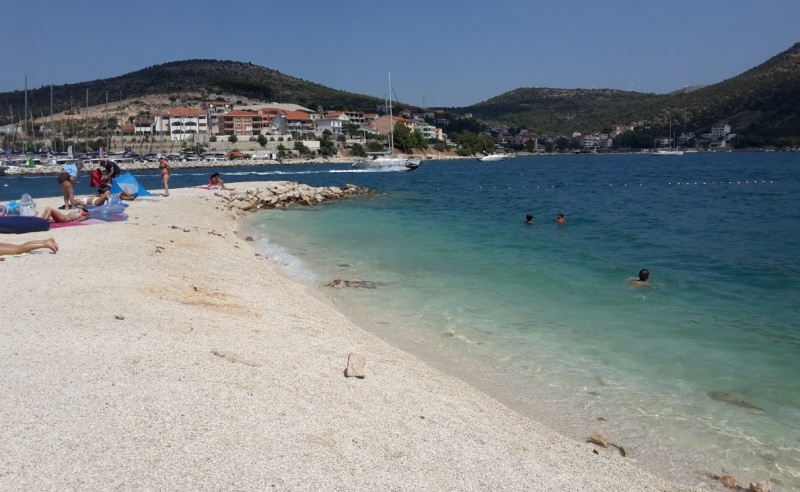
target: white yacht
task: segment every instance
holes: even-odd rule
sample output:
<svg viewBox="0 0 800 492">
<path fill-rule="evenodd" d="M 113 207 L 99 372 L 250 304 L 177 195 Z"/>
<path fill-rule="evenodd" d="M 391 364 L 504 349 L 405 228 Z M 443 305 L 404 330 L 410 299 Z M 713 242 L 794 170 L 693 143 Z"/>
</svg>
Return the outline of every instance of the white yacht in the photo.
<svg viewBox="0 0 800 492">
<path fill-rule="evenodd" d="M 352 169 L 367 170 L 395 171 L 398 170 L 415 170 L 419 167 L 421 160 L 408 158 L 394 155 L 394 151 L 393 128 L 394 124 L 392 112 L 392 96 L 391 77 L 389 73 L 389 89 L 388 112 L 389 117 L 388 140 L 388 154 L 374 154 L 371 159 L 358 160 L 351 165 Z"/>
</svg>

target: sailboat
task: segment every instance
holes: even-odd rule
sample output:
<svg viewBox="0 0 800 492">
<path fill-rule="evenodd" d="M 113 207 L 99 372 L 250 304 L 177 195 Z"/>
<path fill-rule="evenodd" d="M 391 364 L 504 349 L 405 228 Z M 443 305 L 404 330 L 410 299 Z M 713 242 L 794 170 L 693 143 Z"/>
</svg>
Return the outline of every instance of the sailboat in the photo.
<svg viewBox="0 0 800 492">
<path fill-rule="evenodd" d="M 420 163 L 419 159 L 414 160 L 399 156 L 394 156 L 394 144 L 393 135 L 394 121 L 392 111 L 392 96 L 391 75 L 389 72 L 389 89 L 388 112 L 389 117 L 388 140 L 389 149 L 388 154 L 380 155 L 373 155 L 373 158 L 369 160 L 362 160 L 354 162 L 351 167 L 354 169 L 390 171 L 401 170 L 406 170 L 410 171 L 418 168 Z"/>
<path fill-rule="evenodd" d="M 671 114 L 670 116 L 669 121 L 669 125 L 670 147 L 667 149 L 657 149 L 649 155 L 654 156 L 681 156 L 685 153 L 683 150 L 679 150 L 673 146 L 673 135 L 671 129 Z"/>
</svg>

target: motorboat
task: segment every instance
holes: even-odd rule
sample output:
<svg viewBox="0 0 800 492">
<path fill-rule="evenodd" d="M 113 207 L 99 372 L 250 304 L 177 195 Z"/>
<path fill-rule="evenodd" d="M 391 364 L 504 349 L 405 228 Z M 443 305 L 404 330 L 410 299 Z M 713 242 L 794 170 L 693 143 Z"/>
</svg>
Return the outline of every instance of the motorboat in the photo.
<svg viewBox="0 0 800 492">
<path fill-rule="evenodd" d="M 479 161 L 486 162 L 500 161 L 506 159 L 508 155 L 501 153 L 490 153 L 492 154 L 487 154 L 479 158 Z"/>
<path fill-rule="evenodd" d="M 409 159 L 404 157 L 389 155 L 377 155 L 370 159 L 359 160 L 353 163 L 351 167 L 354 169 L 365 170 L 382 170 L 386 171 L 395 170 L 416 170 L 419 166 L 421 161 L 417 159 Z"/>
</svg>

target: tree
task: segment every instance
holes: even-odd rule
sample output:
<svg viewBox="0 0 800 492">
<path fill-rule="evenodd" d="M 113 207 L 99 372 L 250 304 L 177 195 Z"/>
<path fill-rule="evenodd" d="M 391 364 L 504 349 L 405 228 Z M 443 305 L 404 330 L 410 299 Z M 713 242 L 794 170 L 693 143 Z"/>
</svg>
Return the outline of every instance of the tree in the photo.
<svg viewBox="0 0 800 492">
<path fill-rule="evenodd" d="M 234 134 L 232 134 L 228 137 L 228 141 L 231 143 L 235 143 L 238 141 L 238 137 Z"/>
<path fill-rule="evenodd" d="M 266 136 L 262 134 L 259 134 L 257 140 L 259 144 L 262 148 L 266 146 L 267 140 Z"/>
<path fill-rule="evenodd" d="M 358 157 L 366 157 L 367 155 L 362 145 L 357 143 L 352 146 L 351 152 L 353 156 Z"/>
<path fill-rule="evenodd" d="M 371 152 L 381 152 L 385 150 L 384 145 L 377 141 L 370 141 L 367 145 L 367 149 Z"/>
</svg>

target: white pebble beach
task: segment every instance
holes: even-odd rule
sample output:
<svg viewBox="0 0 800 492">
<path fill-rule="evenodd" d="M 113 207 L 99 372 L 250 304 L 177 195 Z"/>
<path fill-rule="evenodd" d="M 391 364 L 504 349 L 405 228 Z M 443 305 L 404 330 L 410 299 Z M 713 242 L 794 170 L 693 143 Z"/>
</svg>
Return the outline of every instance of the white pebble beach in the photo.
<svg viewBox="0 0 800 492">
<path fill-rule="evenodd" d="M 680 491 L 696 489 L 658 479 L 615 451 L 570 439 L 514 411 L 480 391 L 359 328 L 338 311 L 317 287 L 288 277 L 254 251 L 252 244 L 237 234 L 237 216 L 223 207 L 223 198 L 210 191 L 184 187 L 154 201 L 132 202 L 128 220 L 0 237 L 2 243 L 54 237 L 60 248 L 56 255 L 44 249 L 2 261 L 0 341 L 0 491 L 129 490 L 487 491 Z M 344 372 L 351 352 L 365 356 L 364 378 L 346 378 Z M 62 198 L 37 199 L 38 208 L 61 205 Z M 236 188 L 265 187 L 269 183 L 235 183 Z"/>
</svg>

